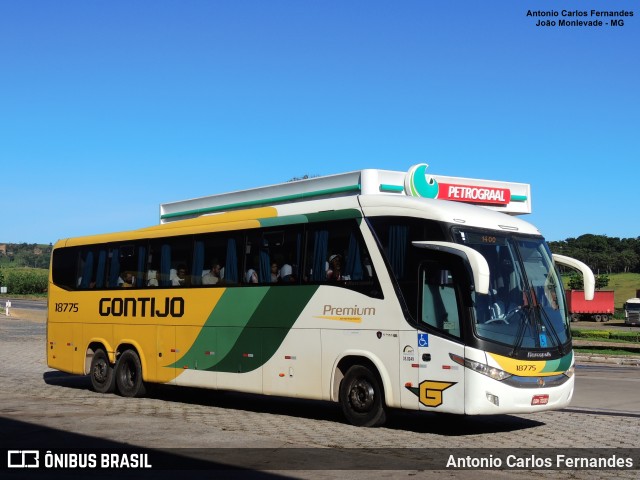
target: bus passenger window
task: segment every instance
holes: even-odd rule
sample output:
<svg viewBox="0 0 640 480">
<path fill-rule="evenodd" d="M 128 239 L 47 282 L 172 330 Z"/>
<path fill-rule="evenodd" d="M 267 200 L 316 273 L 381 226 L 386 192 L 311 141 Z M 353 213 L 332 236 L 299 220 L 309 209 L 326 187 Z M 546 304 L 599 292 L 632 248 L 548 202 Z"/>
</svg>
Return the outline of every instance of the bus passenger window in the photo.
<svg viewBox="0 0 640 480">
<path fill-rule="evenodd" d="M 460 328 L 460 321 L 455 287 L 452 272 L 448 270 L 429 265 L 421 269 L 422 290 L 421 309 L 421 321 L 448 334 L 460 337 L 461 333 Z"/>
</svg>

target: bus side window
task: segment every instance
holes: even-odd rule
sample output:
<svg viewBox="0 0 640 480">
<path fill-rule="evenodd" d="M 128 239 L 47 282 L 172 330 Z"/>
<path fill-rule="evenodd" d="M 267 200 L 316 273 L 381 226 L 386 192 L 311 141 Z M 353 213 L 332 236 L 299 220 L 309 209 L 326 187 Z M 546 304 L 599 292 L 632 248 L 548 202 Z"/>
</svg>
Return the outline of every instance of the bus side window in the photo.
<svg viewBox="0 0 640 480">
<path fill-rule="evenodd" d="M 422 322 L 456 337 L 460 337 L 461 333 L 460 326 L 460 321 L 456 291 L 453 275 L 451 271 L 432 264 L 427 264 L 421 268 L 421 313 L 420 318 Z"/>
<path fill-rule="evenodd" d="M 246 237 L 244 267 L 242 279 L 243 283 L 248 285 L 261 283 L 261 284 L 270 282 L 270 257 L 268 240 L 264 238 L 261 231 L 249 231 Z"/>
<path fill-rule="evenodd" d="M 78 247 L 68 247 L 66 248 L 58 248 L 53 251 L 52 266 L 52 279 L 55 284 L 68 290 L 77 289 L 79 272 L 78 271 L 79 255 L 80 253 Z"/>
<path fill-rule="evenodd" d="M 382 294 L 370 256 L 360 230 L 359 224 L 353 219 L 311 225 L 307 240 L 306 264 L 304 280 L 312 283 L 327 282 L 334 286 L 351 289 L 372 297 L 382 298 Z"/>
</svg>

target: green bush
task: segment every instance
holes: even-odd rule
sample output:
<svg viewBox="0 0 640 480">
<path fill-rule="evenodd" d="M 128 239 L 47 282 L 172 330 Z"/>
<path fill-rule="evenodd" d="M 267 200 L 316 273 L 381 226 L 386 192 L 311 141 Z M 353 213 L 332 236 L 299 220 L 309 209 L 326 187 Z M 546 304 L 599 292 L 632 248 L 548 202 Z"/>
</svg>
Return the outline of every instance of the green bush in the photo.
<svg viewBox="0 0 640 480">
<path fill-rule="evenodd" d="M 4 270 L 5 282 L 9 294 L 35 294 L 46 293 L 48 285 L 48 271 L 43 269 L 23 268 L 13 268 Z"/>
<path fill-rule="evenodd" d="M 574 338 L 589 339 L 606 339 L 619 340 L 629 342 L 640 342 L 640 332 L 626 331 L 617 331 L 595 330 L 572 330 L 571 333 Z"/>
<path fill-rule="evenodd" d="M 640 333 L 636 332 L 626 332 L 623 331 L 619 332 L 610 332 L 610 338 L 613 339 L 626 341 L 631 342 L 640 342 Z"/>
<path fill-rule="evenodd" d="M 610 332 L 602 330 L 572 330 L 572 335 L 574 338 L 597 339 L 606 339 L 610 338 Z"/>
</svg>

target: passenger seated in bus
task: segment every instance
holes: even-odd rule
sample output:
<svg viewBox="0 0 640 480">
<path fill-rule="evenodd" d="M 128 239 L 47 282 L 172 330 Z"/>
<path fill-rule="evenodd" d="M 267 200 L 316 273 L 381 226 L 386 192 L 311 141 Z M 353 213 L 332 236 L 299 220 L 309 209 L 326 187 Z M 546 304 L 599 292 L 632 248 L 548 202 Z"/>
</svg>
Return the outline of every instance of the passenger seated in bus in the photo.
<svg viewBox="0 0 640 480">
<path fill-rule="evenodd" d="M 180 264 L 177 269 L 175 275 L 172 279 L 172 286 L 188 286 L 189 282 L 189 279 L 187 275 L 187 270 L 185 264 Z"/>
<path fill-rule="evenodd" d="M 245 283 L 255 284 L 259 283 L 258 276 L 258 275 L 255 269 L 251 268 L 246 272 L 245 277 Z"/>
<path fill-rule="evenodd" d="M 158 279 L 158 275 L 157 270 L 149 270 L 147 274 L 147 286 L 152 287 L 157 287 L 159 286 Z"/>
<path fill-rule="evenodd" d="M 278 265 L 277 263 L 273 262 L 271 265 L 271 281 L 272 283 L 276 283 L 278 282 L 280 277 Z"/>
<path fill-rule="evenodd" d="M 128 271 L 123 271 L 120 275 L 117 280 L 117 286 L 126 288 L 133 287 L 135 283 L 135 278 L 132 273 Z"/>
<path fill-rule="evenodd" d="M 295 281 L 295 278 L 293 276 L 293 270 L 291 265 L 286 263 L 285 263 L 280 270 L 279 273 L 280 282 L 285 283 L 290 283 Z"/>
<path fill-rule="evenodd" d="M 350 280 L 350 276 L 343 274 L 342 263 L 342 256 L 339 254 L 334 254 L 329 257 L 329 266 L 327 270 L 327 279 L 331 281 Z"/>
<path fill-rule="evenodd" d="M 214 285 L 220 282 L 221 276 L 221 267 L 219 263 L 213 262 L 210 270 L 206 272 L 202 275 L 202 285 Z"/>
</svg>

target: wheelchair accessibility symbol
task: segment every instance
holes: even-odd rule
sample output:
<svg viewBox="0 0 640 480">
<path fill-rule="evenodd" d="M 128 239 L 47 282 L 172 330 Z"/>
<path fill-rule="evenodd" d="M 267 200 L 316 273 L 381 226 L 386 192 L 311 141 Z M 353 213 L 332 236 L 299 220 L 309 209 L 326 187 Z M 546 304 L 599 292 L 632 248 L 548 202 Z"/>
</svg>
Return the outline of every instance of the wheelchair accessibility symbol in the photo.
<svg viewBox="0 0 640 480">
<path fill-rule="evenodd" d="M 419 333 L 418 336 L 418 347 L 428 347 L 429 345 L 428 338 L 428 334 L 426 333 Z"/>
</svg>

